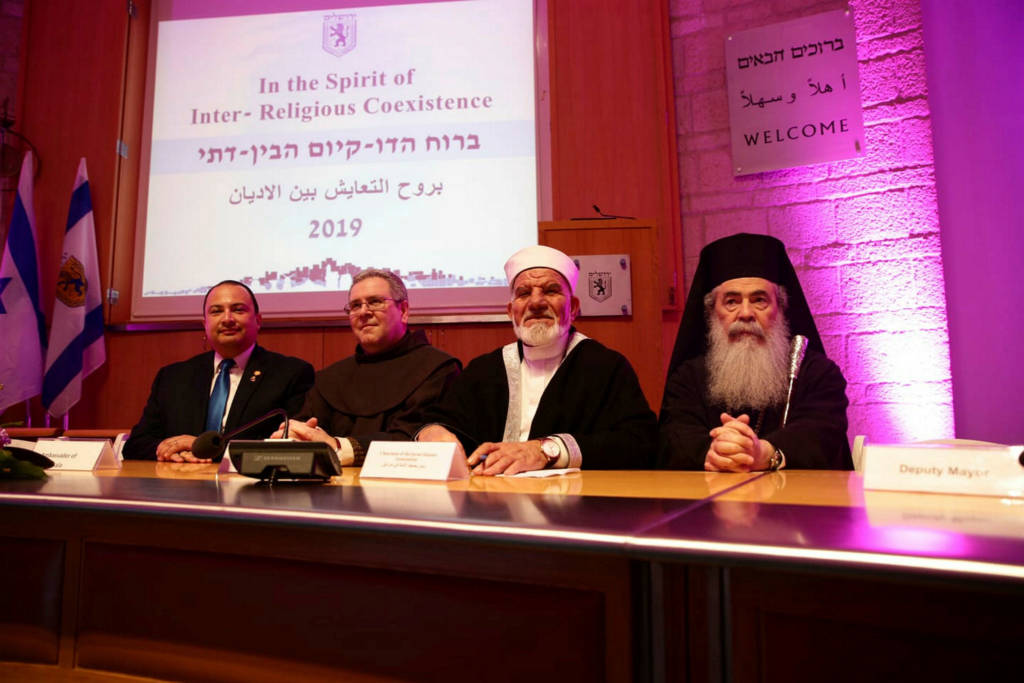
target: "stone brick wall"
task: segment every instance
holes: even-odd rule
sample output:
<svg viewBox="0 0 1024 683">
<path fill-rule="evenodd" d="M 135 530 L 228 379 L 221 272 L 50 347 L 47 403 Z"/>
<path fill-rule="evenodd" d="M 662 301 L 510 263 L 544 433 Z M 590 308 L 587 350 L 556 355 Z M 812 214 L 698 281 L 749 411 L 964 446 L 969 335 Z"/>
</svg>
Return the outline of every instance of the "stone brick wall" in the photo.
<svg viewBox="0 0 1024 683">
<path fill-rule="evenodd" d="M 724 56 L 724 39 L 731 33 L 846 7 L 846 2 L 830 0 L 669 0 L 677 110 L 683 232 L 688 282 L 703 244 L 739 230 L 774 235 L 787 244 L 830 356 L 841 366 L 848 381 L 850 436 L 863 433 L 876 442 L 952 437 L 954 427 L 945 298 L 924 55 L 920 0 L 850 0 L 855 19 L 867 155 L 860 159 L 736 177 L 732 176 Z"/>
</svg>

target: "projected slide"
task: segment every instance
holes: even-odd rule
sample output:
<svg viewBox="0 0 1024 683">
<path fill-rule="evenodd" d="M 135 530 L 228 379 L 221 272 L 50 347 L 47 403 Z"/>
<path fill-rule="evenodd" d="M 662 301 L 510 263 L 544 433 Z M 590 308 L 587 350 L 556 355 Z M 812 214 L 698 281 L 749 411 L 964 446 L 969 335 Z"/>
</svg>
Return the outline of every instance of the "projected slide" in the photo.
<svg viewBox="0 0 1024 683">
<path fill-rule="evenodd" d="M 339 310 L 338 293 L 348 289 L 353 274 L 368 266 L 389 268 L 403 275 L 415 305 L 440 311 L 468 309 L 507 300 L 501 266 L 509 253 L 536 241 L 537 209 L 533 27 L 532 1 L 477 0 L 164 20 L 157 22 L 151 74 L 151 137 L 142 174 L 133 315 L 158 318 L 197 314 L 195 296 L 225 277 L 244 280 L 261 296 L 261 306 L 270 313 L 316 315 Z"/>
</svg>

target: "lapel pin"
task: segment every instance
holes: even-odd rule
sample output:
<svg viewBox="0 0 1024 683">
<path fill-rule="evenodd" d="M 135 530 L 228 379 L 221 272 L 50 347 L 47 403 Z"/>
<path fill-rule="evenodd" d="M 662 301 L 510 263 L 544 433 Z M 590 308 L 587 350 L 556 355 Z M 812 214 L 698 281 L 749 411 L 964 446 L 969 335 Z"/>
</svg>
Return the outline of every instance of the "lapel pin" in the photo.
<svg viewBox="0 0 1024 683">
<path fill-rule="evenodd" d="M 255 382 L 258 376 L 260 376 L 261 372 L 260 370 L 255 370 L 251 376 L 250 377 L 250 382 Z"/>
</svg>

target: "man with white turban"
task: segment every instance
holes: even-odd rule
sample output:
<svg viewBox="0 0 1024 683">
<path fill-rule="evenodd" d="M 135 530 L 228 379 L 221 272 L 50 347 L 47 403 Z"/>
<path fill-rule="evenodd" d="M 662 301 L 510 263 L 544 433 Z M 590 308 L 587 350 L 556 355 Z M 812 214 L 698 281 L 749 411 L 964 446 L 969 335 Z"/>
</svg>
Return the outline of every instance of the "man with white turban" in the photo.
<svg viewBox="0 0 1024 683">
<path fill-rule="evenodd" d="M 579 300 L 574 294 L 578 279 L 578 267 L 566 254 L 546 246 L 531 246 L 517 252 L 504 264 L 511 291 L 507 311 L 518 341 L 472 360 L 430 415 L 431 423 L 416 436 L 419 441 L 458 441 L 475 475 L 509 474 L 546 468 L 637 469 L 651 466 L 656 440 L 656 420 L 647 403 L 631 365 L 625 357 L 578 332 L 572 324 L 579 311 Z"/>
</svg>

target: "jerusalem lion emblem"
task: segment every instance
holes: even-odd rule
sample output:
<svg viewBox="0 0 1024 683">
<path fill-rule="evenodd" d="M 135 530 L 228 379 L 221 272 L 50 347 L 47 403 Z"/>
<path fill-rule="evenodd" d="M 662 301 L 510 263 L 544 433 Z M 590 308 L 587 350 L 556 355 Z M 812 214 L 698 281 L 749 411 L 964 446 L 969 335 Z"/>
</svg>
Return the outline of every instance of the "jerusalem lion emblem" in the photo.
<svg viewBox="0 0 1024 683">
<path fill-rule="evenodd" d="M 86 299 L 86 294 L 88 287 L 84 265 L 73 256 L 68 256 L 61 265 L 57 282 L 56 295 L 59 301 L 72 308 L 84 306 Z"/>
</svg>

